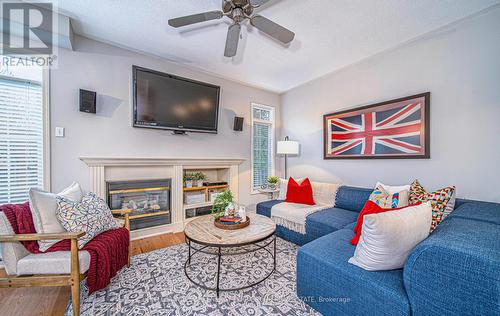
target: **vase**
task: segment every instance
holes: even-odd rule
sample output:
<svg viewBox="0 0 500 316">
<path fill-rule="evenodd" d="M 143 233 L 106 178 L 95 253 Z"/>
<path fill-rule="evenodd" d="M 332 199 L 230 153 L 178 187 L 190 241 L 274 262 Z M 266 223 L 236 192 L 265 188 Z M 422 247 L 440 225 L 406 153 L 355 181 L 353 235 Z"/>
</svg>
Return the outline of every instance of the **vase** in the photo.
<svg viewBox="0 0 500 316">
<path fill-rule="evenodd" d="M 192 188 L 193 186 L 193 182 L 192 180 L 189 180 L 185 181 L 185 187 L 188 188 Z"/>
<path fill-rule="evenodd" d="M 268 183 L 267 188 L 271 190 L 275 190 L 277 188 L 277 184 L 274 184 Z"/>
<path fill-rule="evenodd" d="M 203 187 L 203 180 L 197 180 L 197 187 Z"/>
</svg>

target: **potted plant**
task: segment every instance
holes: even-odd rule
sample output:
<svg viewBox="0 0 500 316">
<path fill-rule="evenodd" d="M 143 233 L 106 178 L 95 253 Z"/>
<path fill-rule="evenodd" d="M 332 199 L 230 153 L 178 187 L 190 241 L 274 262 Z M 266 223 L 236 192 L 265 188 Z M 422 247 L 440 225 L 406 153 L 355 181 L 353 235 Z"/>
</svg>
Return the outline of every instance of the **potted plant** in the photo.
<svg viewBox="0 0 500 316">
<path fill-rule="evenodd" d="M 227 190 L 223 192 L 219 194 L 218 194 L 214 200 L 212 207 L 211 212 L 213 216 L 216 221 L 221 217 L 224 216 L 225 211 L 228 205 L 232 203 L 233 203 L 233 196 L 231 190 Z"/>
<path fill-rule="evenodd" d="M 279 181 L 279 177 L 275 176 L 270 176 L 267 181 L 269 190 L 270 189 L 274 189 L 273 190 L 277 188 L 278 186 Z"/>
<path fill-rule="evenodd" d="M 185 187 L 188 188 L 192 188 L 193 186 L 193 175 L 190 173 L 185 173 L 183 179 L 184 179 Z"/>
<path fill-rule="evenodd" d="M 206 175 L 202 172 L 196 172 L 193 176 L 193 180 L 197 181 L 196 182 L 196 186 L 198 187 L 202 187 L 203 185 L 204 180 L 206 179 Z"/>
</svg>

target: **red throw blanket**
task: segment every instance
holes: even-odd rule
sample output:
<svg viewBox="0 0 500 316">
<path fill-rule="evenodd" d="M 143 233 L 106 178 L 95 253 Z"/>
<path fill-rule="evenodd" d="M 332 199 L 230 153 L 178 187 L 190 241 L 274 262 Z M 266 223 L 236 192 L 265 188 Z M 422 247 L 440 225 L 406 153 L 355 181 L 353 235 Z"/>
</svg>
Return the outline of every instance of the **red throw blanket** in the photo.
<svg viewBox="0 0 500 316">
<path fill-rule="evenodd" d="M 129 236 L 129 231 L 125 228 L 119 228 L 104 232 L 96 236 L 81 249 L 90 252 L 90 266 L 87 275 L 87 282 L 89 290 L 89 294 L 107 287 L 112 279 L 122 267 L 128 263 Z M 0 211 L 4 212 L 13 229 L 16 234 L 31 234 L 36 233 L 29 204 L 29 202 L 22 204 L 12 205 L 12 204 L 0 206 Z M 46 252 L 65 251 L 70 251 L 70 240 L 62 240 L 49 248 Z M 22 244 L 30 253 L 42 253 L 39 249 L 37 241 L 23 241 Z"/>
</svg>

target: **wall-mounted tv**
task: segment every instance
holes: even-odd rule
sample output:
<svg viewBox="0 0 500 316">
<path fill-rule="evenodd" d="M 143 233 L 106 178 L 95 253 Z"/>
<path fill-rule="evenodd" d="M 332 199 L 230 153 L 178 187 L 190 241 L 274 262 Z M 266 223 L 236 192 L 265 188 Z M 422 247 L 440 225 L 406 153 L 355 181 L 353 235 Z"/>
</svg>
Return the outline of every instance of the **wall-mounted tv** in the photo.
<svg viewBox="0 0 500 316">
<path fill-rule="evenodd" d="M 217 133 L 220 87 L 144 68 L 133 66 L 133 127 L 140 127 L 173 130 L 177 132 L 194 132 Z"/>
</svg>

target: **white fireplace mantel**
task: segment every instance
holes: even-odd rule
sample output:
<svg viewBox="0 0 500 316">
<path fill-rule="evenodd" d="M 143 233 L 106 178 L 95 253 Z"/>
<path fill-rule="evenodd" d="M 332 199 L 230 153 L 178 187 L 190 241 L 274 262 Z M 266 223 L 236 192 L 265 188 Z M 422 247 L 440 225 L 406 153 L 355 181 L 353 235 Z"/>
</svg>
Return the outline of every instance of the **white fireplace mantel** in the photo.
<svg viewBox="0 0 500 316">
<path fill-rule="evenodd" d="M 89 166 L 90 176 L 90 190 L 95 193 L 100 197 L 106 200 L 107 196 L 107 181 L 133 180 L 138 180 L 164 178 L 171 178 L 172 182 L 171 201 L 172 223 L 168 225 L 159 226 L 131 232 L 132 238 L 135 239 L 170 232 L 182 231 L 187 220 L 185 214 L 183 200 L 183 176 L 185 170 L 196 169 L 222 169 L 227 171 L 229 188 L 237 201 L 239 193 L 239 165 L 245 161 L 245 159 L 235 158 L 167 158 L 155 157 L 151 158 L 131 157 L 82 157 L 79 159 Z"/>
<path fill-rule="evenodd" d="M 246 159 L 236 158 L 156 158 L 126 157 L 80 157 L 81 160 L 91 167 L 100 166 L 143 166 L 182 165 L 186 166 L 201 165 L 211 166 L 240 164 L 244 162 Z"/>
</svg>

